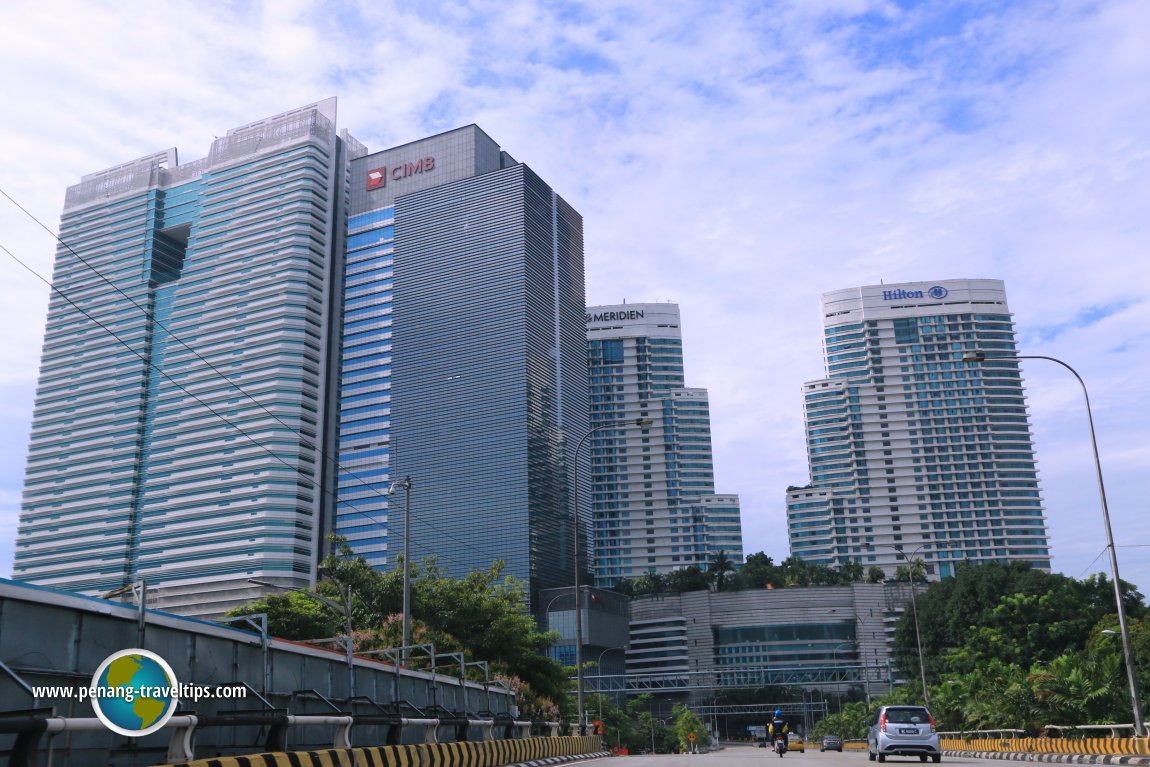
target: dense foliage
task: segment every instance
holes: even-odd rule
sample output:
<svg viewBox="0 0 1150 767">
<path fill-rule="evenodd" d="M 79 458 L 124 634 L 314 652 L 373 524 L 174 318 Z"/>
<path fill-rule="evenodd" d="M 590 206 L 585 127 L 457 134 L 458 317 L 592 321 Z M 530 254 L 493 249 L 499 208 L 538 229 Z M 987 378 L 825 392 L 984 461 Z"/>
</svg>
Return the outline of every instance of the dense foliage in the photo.
<svg viewBox="0 0 1150 767">
<path fill-rule="evenodd" d="M 631 754 L 685 752 L 691 749 L 690 734 L 695 733 L 695 746 L 702 748 L 710 744 L 710 737 L 706 726 L 695 712 L 681 705 L 675 705 L 670 718 L 660 719 L 652 712 L 652 695 L 642 694 L 629 700 L 624 708 L 618 707 L 609 696 L 593 695 L 587 698 L 587 710 L 596 721 L 601 722 L 605 746 L 612 748 L 626 748 Z"/>
<path fill-rule="evenodd" d="M 881 582 L 885 576 L 880 567 L 865 571 L 859 562 L 852 560 L 837 569 L 808 562 L 793 556 L 776 565 L 769 556 L 761 552 L 747 556 L 743 565 L 735 569 L 731 561 L 724 552 L 719 552 L 705 571 L 694 565 L 668 574 L 649 573 L 634 579 L 623 579 L 616 584 L 615 590 L 631 596 L 655 595 L 665 593 L 681 593 L 700 590 L 733 591 L 794 586 L 833 585 L 846 585 L 856 582 Z"/>
<path fill-rule="evenodd" d="M 1097 625 L 1115 612 L 1113 583 L 1100 574 L 1081 581 L 1031 568 L 1021 563 L 959 566 L 957 577 L 930 585 L 915 598 L 927 681 L 937 683 L 944 674 L 965 674 L 985 667 L 992 661 L 1028 667 L 1036 663 L 1047 664 L 1060 657 L 1084 650 Z M 912 613 L 908 611 L 898 626 L 894 640 L 895 655 L 903 676 L 909 678 L 919 674 Z M 1141 595 L 1130 584 L 1124 584 L 1124 607 L 1131 618 L 1145 618 L 1148 614 Z M 1116 617 L 1110 619 L 1113 627 L 1118 626 Z"/>
<path fill-rule="evenodd" d="M 1081 581 L 1015 564 L 960 565 L 956 578 L 922 587 L 915 600 L 931 710 L 941 730 L 964 731 L 997 728 L 1017 728 L 1036 734 L 1047 724 L 1131 723 L 1131 701 L 1120 641 L 1112 581 L 1099 574 Z M 1123 603 L 1129 619 L 1140 696 L 1150 693 L 1150 613 L 1135 587 L 1123 582 Z M 913 681 L 880 703 L 922 703 L 913 610 L 907 610 L 896 628 L 894 652 L 903 678 Z M 829 717 L 820 722 L 817 731 L 859 738 L 865 733 L 857 705 L 844 706 L 842 717 Z"/>
<path fill-rule="evenodd" d="M 559 706 L 568 706 L 569 671 L 545 654 L 557 636 L 540 632 L 528 609 L 522 584 L 502 574 L 503 562 L 495 562 L 489 570 L 472 572 L 462 579 L 448 578 L 431 558 L 411 567 L 412 644 L 434 643 L 437 652 L 464 652 L 470 660 L 486 660 L 501 679 L 519 693 L 521 713 L 531 718 L 559 719 Z M 401 646 L 402 567 L 384 573 L 373 569 L 362 557 L 355 557 L 344 541 L 334 538 L 333 552 L 320 567 L 324 577 L 316 586 L 316 593 L 341 606 L 350 590 L 356 652 Z M 305 593 L 289 592 L 270 595 L 230 612 L 230 616 L 267 612 L 269 634 L 288 639 L 307 640 L 344 634 L 344 615 Z M 411 659 L 414 667 L 428 662 L 418 654 Z"/>
</svg>

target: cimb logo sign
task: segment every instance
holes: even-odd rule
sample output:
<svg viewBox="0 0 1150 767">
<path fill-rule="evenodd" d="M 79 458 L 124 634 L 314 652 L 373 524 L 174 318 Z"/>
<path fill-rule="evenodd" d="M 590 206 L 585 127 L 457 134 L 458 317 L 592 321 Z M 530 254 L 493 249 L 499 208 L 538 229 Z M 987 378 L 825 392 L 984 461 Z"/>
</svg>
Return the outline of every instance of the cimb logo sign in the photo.
<svg viewBox="0 0 1150 767">
<path fill-rule="evenodd" d="M 398 163 L 390 167 L 384 166 L 367 171 L 366 189 L 369 191 L 386 187 L 389 176 L 392 181 L 400 181 L 411 176 L 431 171 L 435 169 L 435 156 L 430 156 L 409 162 Z"/>
<path fill-rule="evenodd" d="M 940 300 L 948 296 L 948 290 L 941 286 L 934 286 L 925 291 L 919 290 L 914 290 L 910 291 L 901 289 L 883 291 L 883 300 L 889 301 L 894 300 L 921 298 L 929 297 L 936 300 Z"/>
</svg>

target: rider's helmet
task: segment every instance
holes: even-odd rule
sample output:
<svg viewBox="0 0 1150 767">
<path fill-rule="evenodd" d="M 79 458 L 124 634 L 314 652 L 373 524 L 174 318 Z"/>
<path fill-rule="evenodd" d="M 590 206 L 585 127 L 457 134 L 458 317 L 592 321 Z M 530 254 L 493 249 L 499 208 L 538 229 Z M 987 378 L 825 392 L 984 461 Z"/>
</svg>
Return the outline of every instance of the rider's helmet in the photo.
<svg viewBox="0 0 1150 767">
<path fill-rule="evenodd" d="M 783 716 L 782 715 L 782 711 L 781 710 L 777 710 L 774 712 L 774 716 L 779 717 Z"/>
</svg>

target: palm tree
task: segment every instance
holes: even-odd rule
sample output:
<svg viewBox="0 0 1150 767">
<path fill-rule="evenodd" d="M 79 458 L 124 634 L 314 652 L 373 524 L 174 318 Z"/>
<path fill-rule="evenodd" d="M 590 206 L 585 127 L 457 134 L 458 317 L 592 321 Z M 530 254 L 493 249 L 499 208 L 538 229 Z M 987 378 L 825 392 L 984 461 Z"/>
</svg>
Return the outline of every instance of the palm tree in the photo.
<svg viewBox="0 0 1150 767">
<path fill-rule="evenodd" d="M 719 551 L 709 565 L 708 572 L 712 577 L 716 591 L 723 591 L 726 584 L 726 575 L 734 571 L 734 564 L 726 554 L 725 551 Z"/>
</svg>

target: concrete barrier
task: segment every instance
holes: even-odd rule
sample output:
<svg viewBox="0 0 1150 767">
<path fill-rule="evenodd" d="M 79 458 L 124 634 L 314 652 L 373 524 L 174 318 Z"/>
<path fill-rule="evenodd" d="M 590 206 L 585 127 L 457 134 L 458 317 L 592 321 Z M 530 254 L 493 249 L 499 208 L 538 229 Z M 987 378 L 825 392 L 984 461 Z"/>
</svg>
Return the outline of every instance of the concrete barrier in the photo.
<svg viewBox="0 0 1150 767">
<path fill-rule="evenodd" d="M 1145 738 L 1090 738 L 1033 737 L 1029 738 L 944 738 L 940 741 L 943 751 L 957 751 L 1015 753 L 1075 754 L 1086 755 L 1150 755 L 1150 741 Z"/>
<path fill-rule="evenodd" d="M 170 764 L 162 767 L 376 767 L 498 767 L 556 757 L 600 754 L 604 749 L 599 735 L 500 740 L 468 741 L 426 744 L 382 746 L 312 751 L 275 752 L 236 756 L 206 758 Z"/>
</svg>

